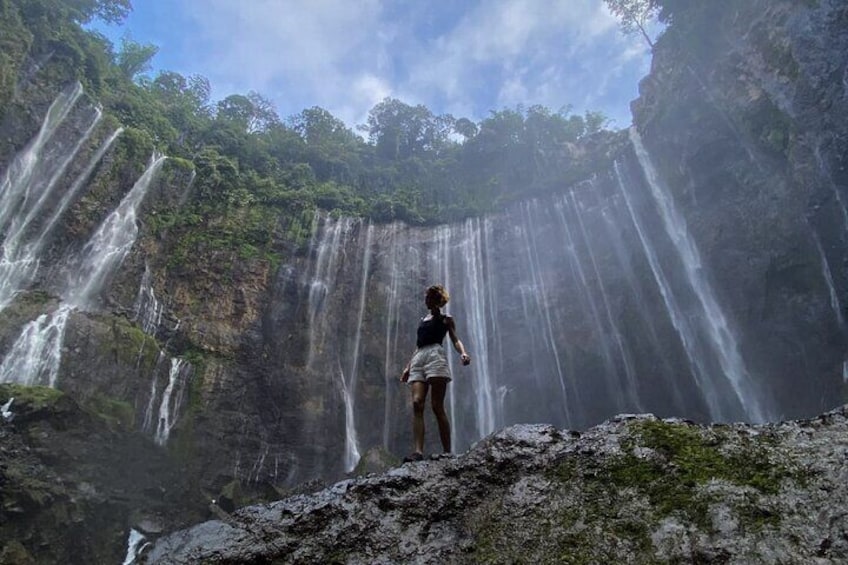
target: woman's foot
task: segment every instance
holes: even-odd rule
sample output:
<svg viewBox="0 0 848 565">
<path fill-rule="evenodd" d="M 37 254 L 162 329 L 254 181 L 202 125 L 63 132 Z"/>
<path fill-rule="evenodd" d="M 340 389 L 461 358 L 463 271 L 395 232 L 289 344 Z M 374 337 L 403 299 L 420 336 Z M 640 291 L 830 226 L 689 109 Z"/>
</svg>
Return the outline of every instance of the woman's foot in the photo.
<svg viewBox="0 0 848 565">
<path fill-rule="evenodd" d="M 405 463 L 422 461 L 424 458 L 423 454 L 419 452 L 413 452 L 413 453 L 404 457 L 403 462 Z"/>
</svg>

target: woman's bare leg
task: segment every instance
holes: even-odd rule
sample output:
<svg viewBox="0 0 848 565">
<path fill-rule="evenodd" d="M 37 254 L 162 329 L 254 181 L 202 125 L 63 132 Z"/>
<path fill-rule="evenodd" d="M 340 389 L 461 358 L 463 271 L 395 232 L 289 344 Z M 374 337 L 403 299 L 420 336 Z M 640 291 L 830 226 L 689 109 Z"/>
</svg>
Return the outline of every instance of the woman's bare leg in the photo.
<svg viewBox="0 0 848 565">
<path fill-rule="evenodd" d="M 413 411 L 413 430 L 414 448 L 416 453 L 423 454 L 424 448 L 425 425 L 424 418 L 424 412 L 426 403 L 426 399 L 429 387 L 427 382 L 420 381 L 416 381 L 411 384 Z"/>
<path fill-rule="evenodd" d="M 440 438 L 444 453 L 451 453 L 451 433 L 450 422 L 444 407 L 444 401 L 449 380 L 445 378 L 433 378 L 428 381 L 432 389 L 431 405 L 438 424 Z"/>
</svg>

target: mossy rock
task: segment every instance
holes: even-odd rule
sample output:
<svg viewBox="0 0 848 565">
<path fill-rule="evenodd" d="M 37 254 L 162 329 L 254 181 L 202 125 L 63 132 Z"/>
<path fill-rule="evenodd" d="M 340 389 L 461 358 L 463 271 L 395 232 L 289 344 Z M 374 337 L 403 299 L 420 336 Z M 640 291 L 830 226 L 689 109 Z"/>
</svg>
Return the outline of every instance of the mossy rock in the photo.
<svg viewBox="0 0 848 565">
<path fill-rule="evenodd" d="M 60 391 L 53 388 L 41 386 L 28 386 L 11 383 L 9 384 L 0 384 L 0 404 L 4 404 L 14 397 L 13 406 L 24 406 L 31 411 L 39 411 L 51 408 L 55 406 L 59 400 L 66 396 Z"/>
<path fill-rule="evenodd" d="M 132 406 L 128 402 L 97 394 L 85 401 L 84 407 L 91 413 L 105 422 L 110 429 L 130 430 L 134 429 L 135 423 L 135 412 Z"/>
</svg>

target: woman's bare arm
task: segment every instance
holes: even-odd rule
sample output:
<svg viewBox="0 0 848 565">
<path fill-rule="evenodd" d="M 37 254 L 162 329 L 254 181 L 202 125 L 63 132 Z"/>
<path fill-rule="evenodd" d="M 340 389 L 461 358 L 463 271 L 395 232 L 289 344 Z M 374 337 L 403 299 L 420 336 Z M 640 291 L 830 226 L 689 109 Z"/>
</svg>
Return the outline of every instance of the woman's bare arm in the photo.
<svg viewBox="0 0 848 565">
<path fill-rule="evenodd" d="M 455 323 L 452 317 L 446 316 L 446 322 L 448 329 L 448 333 L 455 349 L 460 355 L 461 361 L 464 366 L 470 364 L 470 356 L 467 352 L 463 344 L 456 334 Z"/>
</svg>

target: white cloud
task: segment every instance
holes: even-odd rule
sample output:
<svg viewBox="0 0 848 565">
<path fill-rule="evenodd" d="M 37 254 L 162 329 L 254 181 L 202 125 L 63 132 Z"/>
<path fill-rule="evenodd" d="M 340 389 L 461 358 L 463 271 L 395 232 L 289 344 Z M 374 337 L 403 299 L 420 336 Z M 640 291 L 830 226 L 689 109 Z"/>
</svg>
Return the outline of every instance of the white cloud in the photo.
<svg viewBox="0 0 848 565">
<path fill-rule="evenodd" d="M 532 0 L 502 0 L 480 4 L 434 43 L 434 47 L 410 63 L 410 80 L 406 88 L 431 98 L 444 97 L 448 107 L 476 107 L 475 118 L 485 117 L 489 110 L 522 102 L 526 104 L 540 103 L 555 109 L 570 103 L 578 106 L 597 97 L 590 93 L 594 83 L 604 88 L 634 56 L 644 55 L 644 51 L 630 50 L 631 40 L 618 33 L 616 21 L 600 0 L 561 0 L 557 2 L 540 2 Z M 607 54 L 611 45 L 627 54 L 622 61 L 617 54 L 614 61 Z M 481 91 L 491 93 L 487 100 L 491 107 L 479 107 Z"/>
<path fill-rule="evenodd" d="M 380 53 L 380 38 L 373 33 L 378 24 L 379 4 L 377 0 L 350 2 L 335 0 L 312 0 L 308 3 L 291 0 L 251 0 L 247 3 L 228 0 L 188 0 L 186 8 L 196 22 L 196 32 L 202 50 L 199 62 L 214 83 L 222 82 L 240 86 L 239 91 L 256 90 L 280 101 L 299 91 L 304 99 L 310 98 L 313 102 L 302 106 L 322 105 L 342 97 L 360 73 L 381 67 L 379 56 L 369 57 L 369 53 Z"/>
<path fill-rule="evenodd" d="M 596 102 L 626 110 L 625 98 L 634 96 L 637 73 L 645 71 L 645 49 L 632 37 L 623 37 L 617 30 L 617 23 L 601 0 L 477 0 L 451 6 L 414 0 L 361 0 L 356 2 L 336 0 L 182 0 L 183 17 L 192 23 L 183 31 L 185 43 L 194 46 L 193 61 L 180 67 L 208 76 L 218 97 L 254 89 L 277 103 L 283 116 L 318 104 L 349 124 L 363 123 L 373 105 L 390 95 L 412 104 L 424 104 L 435 112 L 480 119 L 503 106 L 540 103 L 556 110 L 568 102 L 578 106 Z"/>
</svg>

